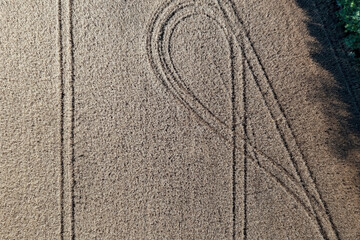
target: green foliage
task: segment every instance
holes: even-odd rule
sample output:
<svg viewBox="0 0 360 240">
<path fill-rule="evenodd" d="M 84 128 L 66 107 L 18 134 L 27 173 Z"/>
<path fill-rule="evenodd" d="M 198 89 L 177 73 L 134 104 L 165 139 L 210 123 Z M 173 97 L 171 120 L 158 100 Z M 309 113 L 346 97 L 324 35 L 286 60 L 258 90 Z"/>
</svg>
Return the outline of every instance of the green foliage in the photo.
<svg viewBox="0 0 360 240">
<path fill-rule="evenodd" d="M 345 28 L 345 33 L 346 31 L 347 35 L 345 39 L 345 43 L 351 48 L 357 52 L 360 50 L 360 0 L 338 0 L 338 3 L 340 7 L 340 10 L 338 14 L 340 19 L 343 24 Z"/>
</svg>

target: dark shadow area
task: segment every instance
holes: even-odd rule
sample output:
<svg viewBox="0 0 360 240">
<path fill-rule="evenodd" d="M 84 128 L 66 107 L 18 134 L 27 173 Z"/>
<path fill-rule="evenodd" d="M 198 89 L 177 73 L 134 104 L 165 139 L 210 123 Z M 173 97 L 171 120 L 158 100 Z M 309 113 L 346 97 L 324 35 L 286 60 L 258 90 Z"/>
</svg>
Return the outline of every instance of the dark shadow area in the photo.
<svg viewBox="0 0 360 240">
<path fill-rule="evenodd" d="M 356 180 L 360 183 L 360 159 L 356 159 L 356 154 L 350 154 L 360 150 L 360 74 L 354 59 L 348 55 L 346 47 L 343 41 L 344 34 L 341 26 L 339 25 L 336 13 L 339 9 L 335 0 L 295 0 L 298 5 L 306 12 L 308 19 L 306 23 L 309 33 L 317 40 L 315 44 L 311 43 L 311 51 L 312 58 L 333 76 L 337 83 L 329 83 L 329 79 L 324 78 L 320 80 L 322 83 L 322 88 L 318 95 L 312 98 L 322 103 L 324 111 L 328 117 L 330 122 L 337 126 L 341 126 L 335 129 L 329 128 L 327 133 L 329 136 L 329 149 L 339 159 L 345 163 L 353 165 L 357 170 L 359 178 Z"/>
</svg>

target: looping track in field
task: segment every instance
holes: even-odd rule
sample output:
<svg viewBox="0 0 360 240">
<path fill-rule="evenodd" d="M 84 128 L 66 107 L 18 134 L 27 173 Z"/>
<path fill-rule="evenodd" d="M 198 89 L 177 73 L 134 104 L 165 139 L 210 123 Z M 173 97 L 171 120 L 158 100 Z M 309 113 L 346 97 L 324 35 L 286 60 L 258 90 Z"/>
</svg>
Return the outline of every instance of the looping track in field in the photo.
<svg viewBox="0 0 360 240">
<path fill-rule="evenodd" d="M 264 67 L 245 26 L 232 0 L 197 1 L 193 0 L 174 0 L 162 4 L 153 15 L 147 30 L 147 52 L 150 63 L 155 75 L 176 98 L 187 108 L 197 116 L 199 120 L 211 129 L 225 141 L 231 144 L 233 148 L 233 239 L 239 235 L 242 239 L 247 239 L 247 210 L 246 201 L 247 160 L 251 161 L 284 189 L 284 191 L 302 206 L 324 239 L 339 239 L 339 235 L 323 200 L 319 192 L 286 116 L 280 104 Z M 252 75 L 248 77 L 242 70 L 243 111 L 241 114 L 236 106 L 235 69 L 235 64 L 231 63 L 231 89 L 227 88 L 231 95 L 232 109 L 232 125 L 230 126 L 223 121 L 200 100 L 182 78 L 174 64 L 171 53 L 171 41 L 176 27 L 187 19 L 198 14 L 207 18 L 219 27 L 228 43 L 230 51 L 230 61 L 236 61 L 235 54 L 240 55 L 243 69 L 247 68 Z M 254 80 L 255 85 L 261 94 L 261 99 L 265 104 L 271 116 L 272 122 L 279 134 L 283 145 L 287 152 L 289 162 L 295 170 L 294 175 L 286 170 L 282 165 L 255 146 L 254 141 L 255 135 L 252 127 L 247 120 L 247 82 L 250 78 Z M 238 198 L 235 185 L 237 165 L 236 160 L 236 150 L 240 150 L 236 140 L 241 138 L 244 142 L 243 150 L 245 155 L 243 163 L 244 181 L 241 209 L 242 223 L 243 228 L 237 232 L 237 224 L 238 218 L 235 205 Z M 243 135 L 237 134 L 236 118 L 242 118 Z M 236 53 L 235 44 L 242 53 Z"/>
</svg>

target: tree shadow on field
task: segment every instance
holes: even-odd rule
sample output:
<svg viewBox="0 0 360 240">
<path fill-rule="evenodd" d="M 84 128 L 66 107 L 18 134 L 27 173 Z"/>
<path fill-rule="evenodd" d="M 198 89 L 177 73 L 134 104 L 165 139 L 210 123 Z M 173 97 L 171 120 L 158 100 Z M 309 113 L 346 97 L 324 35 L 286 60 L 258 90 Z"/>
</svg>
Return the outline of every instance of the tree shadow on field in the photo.
<svg viewBox="0 0 360 240">
<path fill-rule="evenodd" d="M 330 123 L 340 127 L 336 127 L 336 130 L 331 128 L 328 129 L 329 138 L 328 142 L 329 148 L 337 158 L 345 163 L 354 166 L 357 170 L 358 178 L 355 180 L 360 184 L 360 159 L 356 159 L 360 156 L 360 78 L 359 68 L 356 65 L 355 61 L 348 55 L 343 42 L 343 31 L 338 22 L 336 14 L 339 8 L 334 0 L 295 0 L 299 7 L 303 9 L 307 15 L 308 19 L 306 23 L 309 32 L 316 42 L 312 47 L 311 57 L 335 78 L 336 83 L 329 83 L 325 76 L 321 81 L 323 86 L 320 92 L 314 98 L 323 105 L 323 110 L 329 118 Z"/>
</svg>

